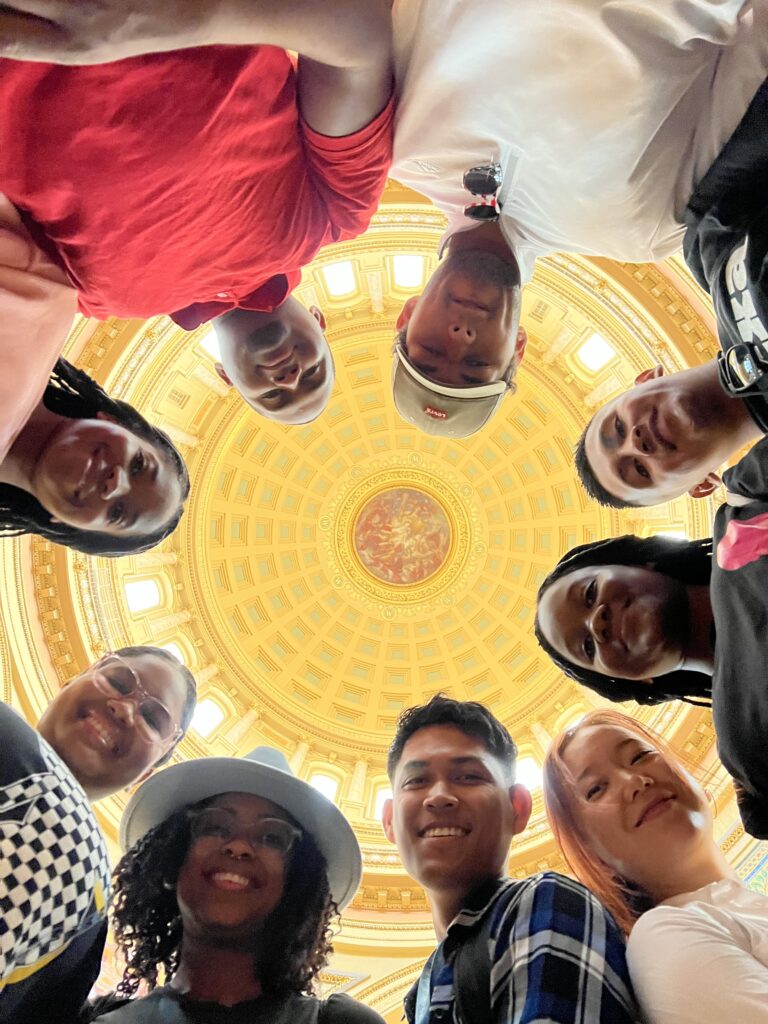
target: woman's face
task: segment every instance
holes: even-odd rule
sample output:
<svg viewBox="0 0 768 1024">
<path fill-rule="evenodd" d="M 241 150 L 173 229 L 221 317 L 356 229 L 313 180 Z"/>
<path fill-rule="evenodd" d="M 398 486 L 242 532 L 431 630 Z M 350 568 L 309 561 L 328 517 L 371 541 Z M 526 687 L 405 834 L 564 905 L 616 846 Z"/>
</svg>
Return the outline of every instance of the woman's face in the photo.
<svg viewBox="0 0 768 1024">
<path fill-rule="evenodd" d="M 576 570 L 560 578 L 543 594 L 538 607 L 538 620 L 543 635 L 561 656 L 576 665 L 606 675 L 642 681 L 680 668 L 685 641 L 689 633 L 688 604 L 684 584 L 649 568 L 607 565 Z"/>
<path fill-rule="evenodd" d="M 146 536 L 157 531 L 174 516 L 181 503 L 181 488 L 177 473 L 161 450 L 100 413 L 97 419 L 65 419 L 53 433 L 34 466 L 31 480 L 35 496 L 54 519 L 80 529 L 120 536 Z"/>
<path fill-rule="evenodd" d="M 193 837 L 177 881 L 177 899 L 182 918 L 185 936 L 210 941 L 218 938 L 249 943 L 259 934 L 264 921 L 282 900 L 287 869 L 287 856 L 274 846 L 254 841 L 254 835 L 264 818 L 290 820 L 289 816 L 282 808 L 263 798 L 243 793 L 230 793 L 216 797 L 206 806 L 224 809 L 226 817 L 223 826 L 208 825 L 197 838 Z"/>
<path fill-rule="evenodd" d="M 567 783 L 576 820 L 594 852 L 623 877 L 640 885 L 651 892 L 662 889 L 670 867 L 676 867 L 685 859 L 695 842 L 711 836 L 712 821 L 704 793 L 695 781 L 680 769 L 675 770 L 663 754 L 633 729 L 607 724 L 596 724 L 577 729 L 561 756 L 573 782 Z"/>
</svg>

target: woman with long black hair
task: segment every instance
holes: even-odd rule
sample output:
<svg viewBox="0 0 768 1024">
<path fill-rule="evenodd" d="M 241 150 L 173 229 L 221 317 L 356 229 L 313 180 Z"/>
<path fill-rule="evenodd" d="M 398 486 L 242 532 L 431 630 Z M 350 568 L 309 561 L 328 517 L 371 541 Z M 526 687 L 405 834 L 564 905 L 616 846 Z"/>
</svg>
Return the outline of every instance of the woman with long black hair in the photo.
<svg viewBox="0 0 768 1024">
<path fill-rule="evenodd" d="M 112 398 L 90 377 L 64 359 L 57 360 L 43 396 L 6 451 L 0 454 L 0 537 L 33 534 L 88 554 L 115 556 L 150 549 L 174 530 L 180 519 L 189 490 L 189 478 L 183 459 L 167 435 L 152 425 L 130 404 Z"/>
</svg>

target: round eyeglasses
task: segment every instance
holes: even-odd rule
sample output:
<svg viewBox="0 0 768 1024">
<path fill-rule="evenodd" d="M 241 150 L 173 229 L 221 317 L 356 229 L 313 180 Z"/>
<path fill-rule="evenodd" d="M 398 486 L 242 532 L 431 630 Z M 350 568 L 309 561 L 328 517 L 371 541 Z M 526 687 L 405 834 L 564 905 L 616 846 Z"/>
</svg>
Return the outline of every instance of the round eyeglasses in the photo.
<svg viewBox="0 0 768 1024">
<path fill-rule="evenodd" d="M 122 700 L 128 699 L 137 707 L 138 713 L 135 717 L 136 730 L 140 738 L 148 743 L 172 741 L 182 736 L 182 730 L 175 722 L 169 710 L 159 699 L 148 692 L 141 683 L 135 670 L 117 654 L 107 654 L 93 668 L 93 681 L 98 690 L 109 697 Z"/>
<path fill-rule="evenodd" d="M 287 857 L 295 843 L 303 836 L 302 831 L 282 818 L 264 817 L 249 825 L 243 824 L 234 811 L 221 807 L 208 807 L 202 809 L 188 812 L 192 839 L 196 840 L 205 837 L 212 837 L 224 842 L 228 842 L 235 838 L 242 837 L 253 847 L 259 847 L 274 851 L 283 857 Z"/>
</svg>

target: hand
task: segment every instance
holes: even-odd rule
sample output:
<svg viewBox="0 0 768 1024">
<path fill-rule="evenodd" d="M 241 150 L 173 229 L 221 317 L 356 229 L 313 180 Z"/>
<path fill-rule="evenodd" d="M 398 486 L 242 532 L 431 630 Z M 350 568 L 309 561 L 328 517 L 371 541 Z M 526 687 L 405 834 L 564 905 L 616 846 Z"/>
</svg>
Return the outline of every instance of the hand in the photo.
<svg viewBox="0 0 768 1024">
<path fill-rule="evenodd" d="M 237 8 L 248 9 L 244 1 L 231 3 L 225 19 L 222 0 L 9 0 L 0 4 L 0 56 L 13 59 L 68 64 L 94 64 L 114 61 L 142 54 L 216 43 L 234 43 L 245 40 L 237 39 Z"/>
</svg>

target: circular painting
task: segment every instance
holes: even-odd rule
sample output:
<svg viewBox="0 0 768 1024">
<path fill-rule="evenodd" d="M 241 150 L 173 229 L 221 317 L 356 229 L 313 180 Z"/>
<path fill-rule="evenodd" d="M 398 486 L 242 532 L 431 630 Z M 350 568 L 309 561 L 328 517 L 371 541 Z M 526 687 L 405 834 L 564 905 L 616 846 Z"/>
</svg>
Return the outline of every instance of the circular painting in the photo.
<svg viewBox="0 0 768 1024">
<path fill-rule="evenodd" d="M 451 530 L 449 521 L 443 509 L 435 499 L 415 488 L 397 487 L 379 493 L 365 504 L 357 517 L 354 528 L 354 545 L 358 556 L 364 567 L 379 580 L 396 585 L 408 585 L 422 582 L 437 571 L 443 564 L 450 548 Z"/>
</svg>

